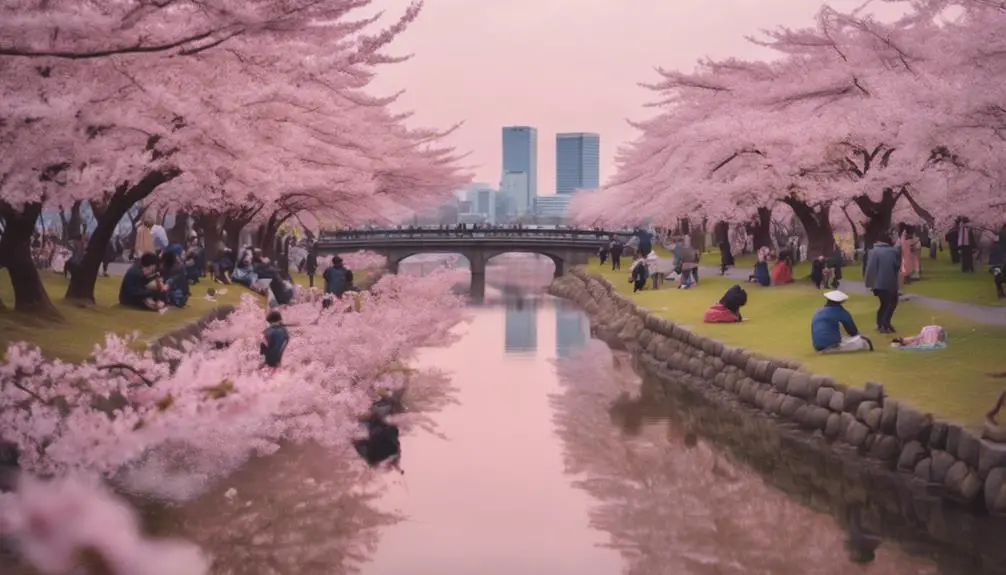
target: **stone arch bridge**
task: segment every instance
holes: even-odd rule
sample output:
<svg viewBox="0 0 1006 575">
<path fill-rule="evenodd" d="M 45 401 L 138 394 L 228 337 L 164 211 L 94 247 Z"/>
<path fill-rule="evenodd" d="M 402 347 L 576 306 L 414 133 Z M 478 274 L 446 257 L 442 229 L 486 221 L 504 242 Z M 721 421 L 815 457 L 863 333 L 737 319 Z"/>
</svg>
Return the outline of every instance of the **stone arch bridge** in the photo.
<svg viewBox="0 0 1006 575">
<path fill-rule="evenodd" d="M 555 264 L 555 277 L 563 276 L 568 266 L 586 263 L 588 256 L 594 254 L 614 236 L 627 236 L 630 232 L 620 231 L 569 229 L 494 229 L 457 231 L 452 229 L 384 229 L 380 230 L 350 230 L 334 232 L 323 232 L 316 245 L 319 254 L 332 254 L 366 250 L 386 256 L 389 272 L 397 273 L 400 262 L 411 256 L 436 253 L 457 254 L 463 256 L 469 261 L 471 273 L 471 291 L 474 298 L 484 297 L 486 264 L 494 257 L 507 253 L 527 253 L 545 255 Z"/>
</svg>

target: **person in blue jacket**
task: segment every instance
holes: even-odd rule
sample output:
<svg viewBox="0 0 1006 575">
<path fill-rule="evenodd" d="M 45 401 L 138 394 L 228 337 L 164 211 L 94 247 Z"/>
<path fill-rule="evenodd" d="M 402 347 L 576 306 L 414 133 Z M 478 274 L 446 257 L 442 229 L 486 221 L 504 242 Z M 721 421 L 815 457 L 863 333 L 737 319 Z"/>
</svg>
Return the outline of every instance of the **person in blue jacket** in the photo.
<svg viewBox="0 0 1006 575">
<path fill-rule="evenodd" d="M 848 296 L 843 292 L 835 290 L 824 294 L 826 301 L 825 305 L 816 311 L 811 320 L 811 333 L 812 343 L 815 350 L 822 353 L 840 353 L 862 351 L 873 351 L 873 345 L 871 340 L 860 333 L 850 313 L 844 307 L 842 303 L 848 300 Z M 847 336 L 842 335 L 841 328 L 845 329 Z"/>
<path fill-rule="evenodd" d="M 282 323 L 282 315 L 277 311 L 270 311 L 266 318 L 269 326 L 264 332 L 263 337 L 263 341 L 260 346 L 260 353 L 263 357 L 265 365 L 271 368 L 279 368 L 287 345 L 289 341 L 289 334 L 286 328 Z"/>
</svg>

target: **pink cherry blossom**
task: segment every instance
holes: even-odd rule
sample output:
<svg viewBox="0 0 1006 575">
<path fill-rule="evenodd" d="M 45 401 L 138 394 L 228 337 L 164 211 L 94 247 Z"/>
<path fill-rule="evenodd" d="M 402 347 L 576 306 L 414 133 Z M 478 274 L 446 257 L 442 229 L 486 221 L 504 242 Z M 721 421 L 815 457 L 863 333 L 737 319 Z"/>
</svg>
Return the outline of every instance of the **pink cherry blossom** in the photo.
<svg viewBox="0 0 1006 575">
<path fill-rule="evenodd" d="M 16 538 L 19 553 L 45 575 L 59 575 L 74 572 L 81 566 L 90 565 L 84 572 L 114 575 L 201 575 L 208 572 L 209 562 L 196 547 L 181 541 L 148 539 L 142 535 L 137 515 L 130 507 L 94 482 L 68 479 L 46 482 L 27 479 L 20 482 L 18 492 L 0 494 L 0 533 Z M 101 569 L 91 569 L 100 564 Z"/>
<path fill-rule="evenodd" d="M 996 56 L 1005 42 L 1006 8 L 982 0 L 934 1 L 904 3 L 906 15 L 893 21 L 881 21 L 862 10 L 846 13 L 830 7 L 821 8 L 814 26 L 803 29 L 780 28 L 752 41 L 777 52 L 775 61 L 703 60 L 692 74 L 661 69 L 659 81 L 646 87 L 658 93 L 660 114 L 636 124 L 642 135 L 618 152 L 618 172 L 602 190 L 574 197 L 571 213 L 580 223 L 633 224 L 646 220 L 670 226 L 690 214 L 731 222 L 748 222 L 758 208 L 801 207 L 830 211 L 837 223 L 846 220 L 840 208 L 848 208 L 853 219 L 874 234 L 890 226 L 894 217 L 946 226 L 956 215 L 967 215 L 980 223 L 999 226 L 1006 210 L 1001 194 L 1003 139 L 999 138 L 1002 60 Z M 794 212 L 807 226 L 806 214 Z"/>
</svg>

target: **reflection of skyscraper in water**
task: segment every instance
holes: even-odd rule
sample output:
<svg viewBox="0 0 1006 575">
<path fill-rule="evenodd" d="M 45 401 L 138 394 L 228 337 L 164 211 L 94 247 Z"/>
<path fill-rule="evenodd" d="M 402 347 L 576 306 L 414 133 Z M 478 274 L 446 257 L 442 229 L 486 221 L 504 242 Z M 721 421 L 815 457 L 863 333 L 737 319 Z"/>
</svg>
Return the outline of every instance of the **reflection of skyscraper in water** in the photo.
<svg viewBox="0 0 1006 575">
<path fill-rule="evenodd" d="M 537 349 L 537 300 L 519 298 L 507 302 L 505 316 L 505 352 L 510 353 L 534 353 Z"/>
<path fill-rule="evenodd" d="M 578 309 L 566 306 L 558 301 L 556 309 L 556 355 L 560 358 L 569 357 L 586 346 L 588 339 L 588 331 L 587 322 L 582 312 Z"/>
</svg>

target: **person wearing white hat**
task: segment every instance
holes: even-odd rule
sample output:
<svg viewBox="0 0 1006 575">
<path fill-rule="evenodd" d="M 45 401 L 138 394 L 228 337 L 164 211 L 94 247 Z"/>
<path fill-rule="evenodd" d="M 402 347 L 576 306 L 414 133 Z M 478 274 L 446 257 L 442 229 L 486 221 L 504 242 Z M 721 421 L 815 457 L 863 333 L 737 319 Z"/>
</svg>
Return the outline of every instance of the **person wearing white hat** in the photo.
<svg viewBox="0 0 1006 575">
<path fill-rule="evenodd" d="M 816 351 L 823 353 L 840 353 L 862 351 L 873 351 L 873 345 L 870 339 L 861 335 L 850 313 L 844 307 L 842 303 L 848 300 L 848 295 L 835 289 L 824 294 L 826 301 L 825 305 L 816 311 L 811 321 L 811 333 L 812 343 Z M 842 335 L 841 328 L 845 329 L 847 336 Z"/>
</svg>

